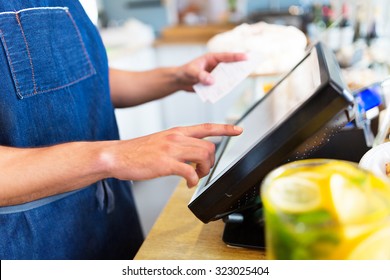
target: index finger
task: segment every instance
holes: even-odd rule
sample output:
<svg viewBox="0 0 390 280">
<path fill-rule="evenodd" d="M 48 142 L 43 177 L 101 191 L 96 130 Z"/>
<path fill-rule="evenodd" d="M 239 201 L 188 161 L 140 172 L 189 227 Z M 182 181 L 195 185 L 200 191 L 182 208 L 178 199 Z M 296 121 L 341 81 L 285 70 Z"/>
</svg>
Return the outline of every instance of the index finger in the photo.
<svg viewBox="0 0 390 280">
<path fill-rule="evenodd" d="M 197 125 L 178 128 L 183 131 L 182 132 L 184 135 L 197 138 L 204 138 L 210 136 L 235 136 L 239 135 L 244 131 L 241 127 L 233 125 L 227 124 L 219 124 L 206 123 L 198 125 Z"/>
<path fill-rule="evenodd" d="M 245 60 L 248 58 L 246 54 L 244 53 L 223 52 L 222 52 L 220 53 L 210 53 L 209 55 L 213 57 L 218 63 L 221 62 L 232 62 Z"/>
</svg>

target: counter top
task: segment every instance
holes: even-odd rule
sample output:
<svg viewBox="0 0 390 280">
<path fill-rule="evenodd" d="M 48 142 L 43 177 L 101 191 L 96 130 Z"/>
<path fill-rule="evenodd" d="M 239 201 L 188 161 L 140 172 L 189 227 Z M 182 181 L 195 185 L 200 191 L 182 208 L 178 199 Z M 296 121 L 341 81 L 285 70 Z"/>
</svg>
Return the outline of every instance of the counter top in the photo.
<svg viewBox="0 0 390 280">
<path fill-rule="evenodd" d="M 222 240 L 222 236 L 224 225 L 223 221 L 216 221 L 205 224 L 197 219 L 187 206 L 192 196 L 194 189 L 189 190 L 185 185 L 185 181 L 181 181 L 172 195 L 170 199 L 146 238 L 135 258 L 137 260 L 196 260 L 248 260 L 265 259 L 265 252 L 260 250 L 231 247 L 227 246 Z"/>
</svg>

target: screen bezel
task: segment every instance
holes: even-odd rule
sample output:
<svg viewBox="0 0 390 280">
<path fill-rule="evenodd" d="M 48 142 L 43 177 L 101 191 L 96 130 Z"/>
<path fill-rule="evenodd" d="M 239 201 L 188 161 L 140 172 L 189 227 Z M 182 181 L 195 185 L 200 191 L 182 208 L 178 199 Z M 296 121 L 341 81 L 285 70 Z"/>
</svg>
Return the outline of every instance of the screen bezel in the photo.
<svg viewBox="0 0 390 280">
<path fill-rule="evenodd" d="M 303 63 L 315 49 L 319 65 L 320 77 L 320 84 L 312 95 L 298 108 L 291 113 L 283 122 L 273 129 L 263 138 L 258 140 L 254 146 L 242 156 L 232 165 L 210 181 L 230 138 L 225 136 L 218 149 L 216 155 L 216 163 L 209 174 L 202 179 L 188 206 L 191 210 L 201 221 L 206 222 L 219 219 L 231 213 L 242 210 L 241 200 L 246 197 L 259 197 L 259 184 L 267 173 L 281 164 L 297 156 L 294 152 L 299 151 L 304 143 L 309 139 L 325 128 L 333 133 L 352 118 L 346 113 L 346 109 L 351 107 L 353 103 L 353 96 L 346 89 L 345 84 L 342 80 L 338 64 L 330 50 L 321 43 L 317 43 L 292 70 L 283 77 L 266 96 L 251 107 L 237 122 L 238 125 L 251 111 L 256 109 L 266 98 L 272 98 L 272 94 L 275 88 Z"/>
</svg>

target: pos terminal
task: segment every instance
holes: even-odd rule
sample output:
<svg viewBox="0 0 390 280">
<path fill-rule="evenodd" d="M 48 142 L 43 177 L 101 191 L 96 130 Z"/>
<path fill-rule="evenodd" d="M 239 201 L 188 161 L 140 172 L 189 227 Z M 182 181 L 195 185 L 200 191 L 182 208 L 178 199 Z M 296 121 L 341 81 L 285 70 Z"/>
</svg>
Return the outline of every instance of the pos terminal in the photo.
<svg viewBox="0 0 390 280">
<path fill-rule="evenodd" d="M 240 136 L 232 137 L 225 137 L 217 149 L 216 162 L 209 175 L 203 178 L 197 188 L 188 206 L 198 219 L 206 223 L 223 218 L 226 222 L 223 240 L 231 245 L 260 248 L 264 247 L 264 237 L 260 191 L 260 184 L 267 173 L 284 163 L 313 156 L 320 157 L 328 157 L 320 153 L 322 148 L 337 135 L 354 117 L 354 98 L 343 81 L 339 66 L 332 52 L 321 43 L 317 43 L 310 49 L 302 60 L 273 87 L 265 96 L 250 108 L 235 124 L 245 129 Z M 367 147 L 363 147 L 361 153 L 365 152 Z"/>
</svg>

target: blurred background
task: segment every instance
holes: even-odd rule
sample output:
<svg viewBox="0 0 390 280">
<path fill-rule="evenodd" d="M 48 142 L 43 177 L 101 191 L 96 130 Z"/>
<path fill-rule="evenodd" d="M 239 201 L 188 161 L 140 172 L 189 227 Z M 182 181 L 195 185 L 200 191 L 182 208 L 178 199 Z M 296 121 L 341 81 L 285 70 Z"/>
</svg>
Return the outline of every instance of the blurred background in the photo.
<svg viewBox="0 0 390 280">
<path fill-rule="evenodd" d="M 383 0 L 218 0 L 80 0 L 91 19 L 99 29 L 108 53 L 110 66 L 123 69 L 136 70 L 145 70 L 157 67 L 180 65 L 209 51 L 258 51 L 268 58 L 257 71 L 236 88 L 233 92 L 214 105 L 202 103 L 196 95 L 183 92 L 134 108 L 116 110 L 121 138 L 127 139 L 151 133 L 175 126 L 195 124 L 205 122 L 234 122 L 248 106 L 263 96 L 282 75 L 298 62 L 307 47 L 320 40 L 328 45 L 334 52 L 342 69 L 346 81 L 351 90 L 358 90 L 378 81 L 385 80 L 390 74 L 390 1 Z M 165 178 L 135 183 L 133 188 L 145 235 L 147 234 L 181 178 L 173 176 Z"/>
</svg>

